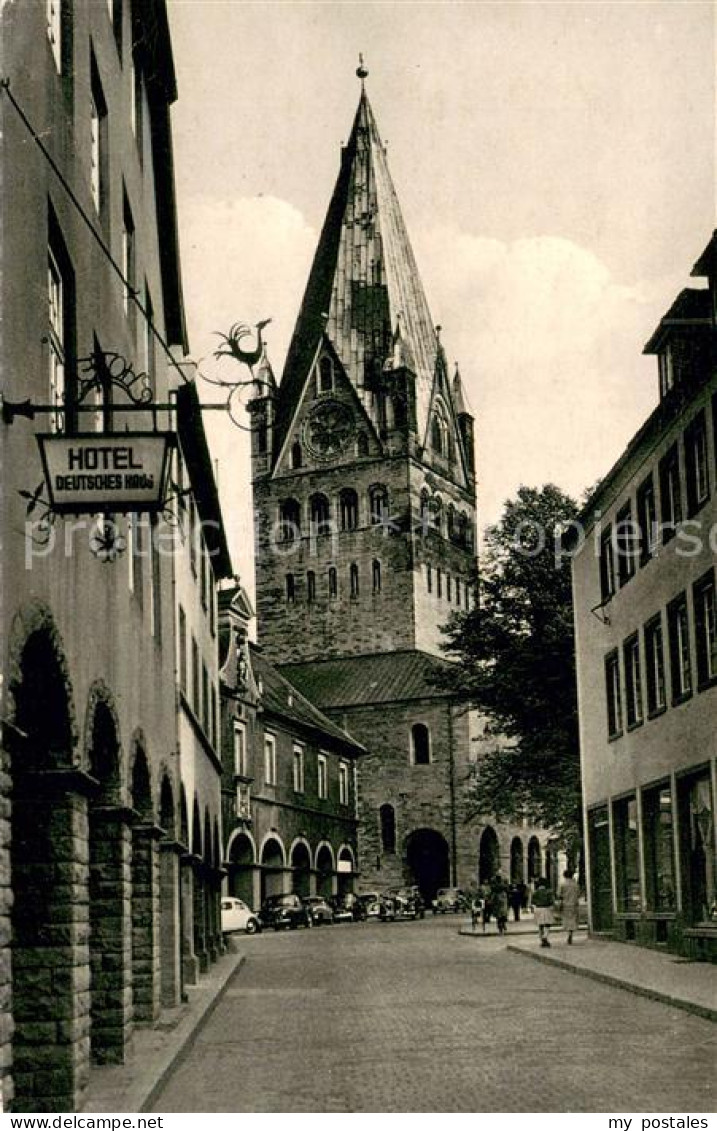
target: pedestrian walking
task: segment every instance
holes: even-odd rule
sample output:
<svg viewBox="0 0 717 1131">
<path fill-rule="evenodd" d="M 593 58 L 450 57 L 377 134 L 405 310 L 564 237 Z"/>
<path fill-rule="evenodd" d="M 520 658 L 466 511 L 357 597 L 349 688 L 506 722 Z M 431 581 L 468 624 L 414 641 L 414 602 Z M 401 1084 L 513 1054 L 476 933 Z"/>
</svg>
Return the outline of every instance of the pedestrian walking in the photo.
<svg viewBox="0 0 717 1131">
<path fill-rule="evenodd" d="M 522 904 L 522 894 L 520 890 L 520 885 L 516 884 L 512 884 L 508 893 L 508 901 L 513 913 L 514 921 L 519 923 Z"/>
<path fill-rule="evenodd" d="M 559 890 L 558 898 L 562 914 L 562 924 L 567 933 L 567 944 L 571 945 L 573 941 L 573 933 L 578 927 L 578 912 L 580 893 L 579 886 L 574 877 L 573 871 L 568 869 L 563 874 L 563 882 Z"/>
<path fill-rule="evenodd" d="M 497 874 L 494 878 L 493 882 L 491 886 L 492 890 L 493 911 L 495 915 L 499 935 L 505 934 L 507 930 L 508 908 L 508 891 L 507 886 L 501 875 Z"/>
<path fill-rule="evenodd" d="M 481 918 L 483 933 L 486 931 L 486 927 L 489 923 L 493 914 L 492 891 L 490 885 L 484 883 L 479 890 L 479 893 L 482 905 Z"/>
<path fill-rule="evenodd" d="M 541 947 L 550 947 L 548 935 L 553 918 L 554 895 L 547 880 L 541 877 L 537 880 L 532 899 L 532 904 L 536 923 L 538 927 Z"/>
</svg>

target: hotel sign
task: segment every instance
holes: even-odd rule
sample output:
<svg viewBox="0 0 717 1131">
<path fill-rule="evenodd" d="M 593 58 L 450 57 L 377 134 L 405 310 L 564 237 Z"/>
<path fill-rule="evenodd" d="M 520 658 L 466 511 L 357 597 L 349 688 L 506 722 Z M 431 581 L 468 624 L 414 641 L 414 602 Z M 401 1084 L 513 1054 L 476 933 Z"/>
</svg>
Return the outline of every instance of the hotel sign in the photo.
<svg viewBox="0 0 717 1131">
<path fill-rule="evenodd" d="M 168 433 L 130 432 L 107 435 L 98 432 L 73 435 L 37 435 L 51 508 L 56 514 L 156 512 L 162 509 L 165 500 L 173 435 Z"/>
</svg>

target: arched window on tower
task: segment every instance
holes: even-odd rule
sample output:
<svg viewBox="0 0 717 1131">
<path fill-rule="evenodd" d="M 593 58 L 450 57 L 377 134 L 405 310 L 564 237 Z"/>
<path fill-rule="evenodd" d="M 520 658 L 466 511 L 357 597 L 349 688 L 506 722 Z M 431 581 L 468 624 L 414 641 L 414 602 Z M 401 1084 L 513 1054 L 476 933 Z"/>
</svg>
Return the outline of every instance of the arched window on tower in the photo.
<svg viewBox="0 0 717 1131">
<path fill-rule="evenodd" d="M 381 562 L 375 558 L 372 563 L 372 588 L 374 594 L 380 594 L 382 582 L 381 575 Z"/>
<path fill-rule="evenodd" d="M 329 597 L 334 600 L 338 595 L 338 580 L 337 569 L 333 566 L 328 569 L 328 575 Z"/>
<path fill-rule="evenodd" d="M 396 840 L 395 811 L 392 805 L 386 803 L 381 806 L 379 810 L 379 814 L 382 851 L 387 854 L 394 854 L 396 850 Z"/>
<path fill-rule="evenodd" d="M 430 526 L 431 517 L 430 496 L 428 491 L 425 487 L 421 492 L 420 499 L 420 516 L 422 532 L 426 532 Z"/>
<path fill-rule="evenodd" d="M 316 576 L 314 571 L 307 571 L 307 601 L 312 604 L 316 598 Z"/>
<path fill-rule="evenodd" d="M 425 765 L 429 764 L 431 760 L 430 751 L 430 734 L 427 726 L 422 723 L 417 723 L 413 725 L 411 732 L 411 743 L 412 761 L 414 765 Z"/>
<path fill-rule="evenodd" d="M 351 563 L 350 568 L 350 596 L 355 599 L 359 597 L 359 571 L 357 563 Z"/>
<path fill-rule="evenodd" d="M 319 392 L 330 392 L 333 390 L 334 382 L 333 365 L 331 359 L 327 356 L 323 356 L 319 363 Z"/>
<path fill-rule="evenodd" d="M 431 423 L 431 448 L 440 456 L 450 456 L 449 428 L 444 409 L 439 403 L 436 407 Z"/>
<path fill-rule="evenodd" d="M 329 499 L 324 495 L 319 493 L 311 496 L 310 503 L 311 529 L 314 536 L 323 536 L 330 534 L 330 512 Z"/>
<path fill-rule="evenodd" d="M 294 603 L 295 599 L 295 580 L 293 574 L 286 574 L 286 597 L 287 603 Z"/>
<path fill-rule="evenodd" d="M 358 510 L 358 496 L 355 490 L 351 488 L 345 488 L 340 493 L 340 526 L 342 531 L 352 531 L 357 529 L 359 513 Z"/>
<path fill-rule="evenodd" d="M 466 513 L 462 512 L 458 515 L 457 524 L 457 543 L 462 546 L 467 546 L 467 535 L 468 521 Z"/>
<path fill-rule="evenodd" d="M 388 493 L 386 487 L 380 484 L 371 486 L 369 490 L 370 510 L 371 525 L 381 525 L 385 523 L 388 517 Z"/>
<path fill-rule="evenodd" d="M 441 497 L 436 494 L 431 501 L 431 526 L 438 534 L 442 535 L 444 522 L 443 505 Z"/>
<path fill-rule="evenodd" d="M 450 503 L 447 508 L 446 515 L 446 532 L 447 538 L 454 542 L 455 538 L 455 510 L 453 504 Z"/>
<path fill-rule="evenodd" d="M 292 445 L 291 452 L 291 469 L 300 469 L 302 466 L 302 451 L 301 444 L 297 441 Z"/>
<path fill-rule="evenodd" d="M 280 502 L 279 515 L 279 541 L 286 543 L 293 542 L 301 537 L 301 509 L 300 504 L 296 499 L 290 498 Z"/>
</svg>

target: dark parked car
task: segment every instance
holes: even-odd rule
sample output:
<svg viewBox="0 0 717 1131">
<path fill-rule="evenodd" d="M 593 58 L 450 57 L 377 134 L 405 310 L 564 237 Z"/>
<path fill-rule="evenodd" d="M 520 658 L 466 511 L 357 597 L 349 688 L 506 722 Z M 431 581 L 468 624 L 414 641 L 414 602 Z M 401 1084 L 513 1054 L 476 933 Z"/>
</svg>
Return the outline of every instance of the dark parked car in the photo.
<svg viewBox="0 0 717 1131">
<path fill-rule="evenodd" d="M 349 892 L 342 896 L 335 898 L 332 902 L 334 913 L 334 920 L 338 922 L 359 921 L 365 920 L 367 916 L 363 901 L 355 894 Z"/>
<path fill-rule="evenodd" d="M 313 922 L 311 913 L 297 894 L 280 894 L 267 897 L 258 914 L 263 927 L 267 928 L 272 927 L 277 931 L 283 928 L 295 929 L 300 926 L 311 927 Z"/>
<path fill-rule="evenodd" d="M 334 913 L 332 908 L 328 901 L 322 897 L 318 896 L 311 896 L 303 898 L 303 904 L 308 909 L 314 925 L 320 925 L 324 923 L 332 924 L 334 920 Z"/>
<path fill-rule="evenodd" d="M 405 918 L 415 919 L 425 917 L 425 904 L 419 890 L 414 887 L 402 887 L 404 888 L 391 889 L 382 895 L 382 907 L 380 916 L 383 920 Z"/>
<path fill-rule="evenodd" d="M 358 897 L 359 909 L 359 913 L 358 917 L 362 919 L 375 918 L 380 918 L 382 899 L 378 892 L 361 893 Z"/>
</svg>

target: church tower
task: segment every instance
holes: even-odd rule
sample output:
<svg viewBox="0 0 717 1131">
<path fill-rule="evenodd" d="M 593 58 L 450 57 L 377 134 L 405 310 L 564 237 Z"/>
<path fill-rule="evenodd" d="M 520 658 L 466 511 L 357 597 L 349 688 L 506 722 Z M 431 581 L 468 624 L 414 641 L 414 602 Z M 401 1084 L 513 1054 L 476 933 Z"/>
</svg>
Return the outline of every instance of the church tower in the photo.
<svg viewBox="0 0 717 1131">
<path fill-rule="evenodd" d="M 253 488 L 257 523 L 256 594 L 260 645 L 292 684 L 368 749 L 357 774 L 360 885 L 365 889 L 416 883 L 430 900 L 438 888 L 492 876 L 500 868 L 515 873 L 528 848 L 526 831 L 469 819 L 465 792 L 482 725 L 435 678 L 438 669 L 450 669 L 440 652 L 441 626 L 470 603 L 475 553 L 475 484 L 472 424 L 458 371 L 450 372 L 438 328 L 432 320 L 369 99 L 361 66 L 362 93 L 323 227 L 279 386 L 263 361 L 253 403 Z"/>
<path fill-rule="evenodd" d="M 272 376 L 262 381 L 252 404 L 254 498 L 258 521 L 256 592 L 260 636 L 265 653 L 276 663 L 414 649 L 438 653 L 439 629 L 453 610 L 467 607 L 474 554 L 475 492 L 472 419 L 465 407 L 459 373 L 450 374 L 437 326 L 432 321 L 374 117 L 362 80 L 361 96 L 312 267 L 278 391 Z"/>
</svg>

